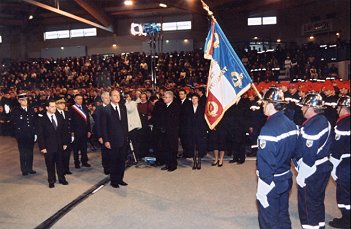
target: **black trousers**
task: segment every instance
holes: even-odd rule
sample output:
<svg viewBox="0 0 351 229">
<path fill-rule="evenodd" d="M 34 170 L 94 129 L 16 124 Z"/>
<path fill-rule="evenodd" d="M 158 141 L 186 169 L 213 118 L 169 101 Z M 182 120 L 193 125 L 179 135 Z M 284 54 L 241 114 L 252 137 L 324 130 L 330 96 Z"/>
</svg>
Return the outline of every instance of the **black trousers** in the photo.
<svg viewBox="0 0 351 229">
<path fill-rule="evenodd" d="M 66 173 L 71 170 L 69 169 L 70 159 L 72 148 L 71 144 L 68 144 L 66 150 L 63 151 L 62 161 L 63 167 L 64 174 L 65 173 Z"/>
<path fill-rule="evenodd" d="M 19 151 L 20 159 L 20 166 L 22 173 L 28 173 L 33 170 L 33 157 L 34 139 L 34 135 L 33 138 L 24 139 L 20 138 L 17 138 L 18 147 Z"/>
<path fill-rule="evenodd" d="M 110 155 L 109 151 L 111 151 L 105 147 L 104 144 L 101 144 L 101 151 L 102 165 L 105 172 L 110 172 Z"/>
<path fill-rule="evenodd" d="M 73 143 L 74 161 L 75 165 L 80 165 L 79 154 L 79 150 L 81 155 L 81 160 L 82 164 L 83 164 L 87 163 L 88 159 L 87 152 L 87 141 L 88 141 L 87 137 L 77 136 Z"/>
<path fill-rule="evenodd" d="M 47 169 L 48 176 L 48 180 L 49 184 L 51 183 L 55 183 L 56 181 L 56 173 L 57 171 L 58 179 L 59 181 L 63 181 L 65 180 L 63 166 L 63 152 L 49 152 L 45 154 L 45 161 Z"/>
<path fill-rule="evenodd" d="M 126 153 L 127 147 L 125 144 L 124 146 L 115 148 L 111 148 L 113 149 L 109 150 L 110 160 L 110 178 L 111 184 L 117 184 L 124 180 L 123 179 L 125 170 Z"/>
</svg>

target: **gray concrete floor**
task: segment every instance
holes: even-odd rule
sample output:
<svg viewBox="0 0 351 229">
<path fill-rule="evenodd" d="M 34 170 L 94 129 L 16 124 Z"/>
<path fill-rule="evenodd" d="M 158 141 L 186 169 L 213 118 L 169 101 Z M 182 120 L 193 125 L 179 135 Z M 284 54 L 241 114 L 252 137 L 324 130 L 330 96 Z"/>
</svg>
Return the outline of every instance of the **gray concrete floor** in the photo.
<svg viewBox="0 0 351 229">
<path fill-rule="evenodd" d="M 203 168 L 199 171 L 192 171 L 191 166 L 191 160 L 179 160 L 179 168 L 173 172 L 166 172 L 154 167 L 129 168 L 126 172 L 125 179 L 129 185 L 115 190 L 108 184 L 74 208 L 58 221 L 52 228 L 181 228 L 258 228 L 256 203 L 255 198 L 256 185 L 255 164 L 254 158 L 249 158 L 245 164 L 241 165 L 228 164 L 227 160 L 222 168 L 210 166 L 212 156 L 208 155 L 203 163 Z M 78 170 L 71 167 L 72 175 L 66 176 L 69 183 L 68 187 L 56 183 L 55 189 L 49 189 L 47 183 L 47 175 L 43 157 L 36 146 L 34 158 L 34 169 L 39 173 L 23 177 L 20 172 L 19 165 L 19 157 L 15 140 L 8 137 L 0 137 L 0 228 L 33 228 L 37 226 L 98 182 L 106 177 L 102 172 L 100 153 L 90 151 L 89 156 L 92 168 L 83 168 Z M 330 180 L 327 189 L 325 202 L 326 210 L 326 222 L 341 214 L 336 207 L 335 192 L 335 184 Z M 300 228 L 297 210 L 297 187 L 294 183 L 290 198 L 290 215 L 293 228 Z"/>
</svg>

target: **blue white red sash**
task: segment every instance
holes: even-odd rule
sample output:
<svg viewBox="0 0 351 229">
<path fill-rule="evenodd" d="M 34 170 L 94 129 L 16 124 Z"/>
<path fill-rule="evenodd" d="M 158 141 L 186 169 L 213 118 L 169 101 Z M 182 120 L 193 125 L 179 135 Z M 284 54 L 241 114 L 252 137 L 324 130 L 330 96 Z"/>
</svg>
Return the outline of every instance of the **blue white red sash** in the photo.
<svg viewBox="0 0 351 229">
<path fill-rule="evenodd" d="M 72 107 L 85 121 L 86 123 L 87 121 L 87 117 L 85 113 L 76 105 L 73 105 Z"/>
</svg>

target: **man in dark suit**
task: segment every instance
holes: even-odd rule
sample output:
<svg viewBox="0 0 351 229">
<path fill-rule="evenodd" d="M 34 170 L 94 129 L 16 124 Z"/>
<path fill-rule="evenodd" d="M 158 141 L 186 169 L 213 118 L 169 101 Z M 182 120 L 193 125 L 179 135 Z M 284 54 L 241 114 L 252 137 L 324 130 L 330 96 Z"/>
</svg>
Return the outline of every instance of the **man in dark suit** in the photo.
<svg viewBox="0 0 351 229">
<path fill-rule="evenodd" d="M 172 91 L 166 91 L 164 95 L 164 109 L 162 109 L 161 118 L 162 116 L 161 123 L 161 129 L 163 130 L 161 136 L 162 147 L 161 151 L 165 156 L 165 167 L 161 168 L 161 170 L 167 170 L 171 172 L 177 169 L 177 161 L 178 143 L 179 127 L 179 123 L 180 109 L 179 104 L 174 101 L 174 95 Z"/>
<path fill-rule="evenodd" d="M 102 135 L 102 128 L 101 119 L 103 111 L 103 108 L 110 104 L 110 96 L 108 92 L 104 92 L 103 94 L 102 92 L 101 98 L 103 103 L 101 106 L 97 106 L 95 111 L 94 112 L 93 117 L 94 115 L 95 124 L 94 128 L 96 133 L 95 133 L 98 140 L 101 145 L 101 152 L 102 164 L 104 171 L 105 175 L 111 174 L 110 173 L 110 166 L 109 149 L 107 149 L 104 145 Z"/>
<path fill-rule="evenodd" d="M 72 122 L 71 113 L 67 111 L 66 110 L 66 102 L 64 98 L 62 98 L 56 101 L 56 115 L 60 115 L 63 119 L 65 122 L 66 127 L 67 126 L 67 133 L 70 137 L 69 142 L 67 145 L 67 147 L 63 152 L 63 158 L 62 156 L 63 164 L 63 168 L 64 174 L 72 174 L 72 173 L 69 168 L 71 152 L 72 148 L 71 143 L 72 143 L 74 139 L 73 134 L 71 130 L 71 120 Z"/>
<path fill-rule="evenodd" d="M 71 119 L 72 117 L 71 128 L 72 132 L 74 135 L 73 147 L 74 157 L 75 168 L 80 168 L 80 163 L 82 161 L 82 166 L 87 167 L 92 167 L 88 163 L 87 148 L 87 142 L 91 135 L 91 129 L 90 125 L 89 112 L 87 108 L 83 104 L 83 96 L 77 93 L 74 98 L 75 104 L 71 108 Z M 81 161 L 79 159 L 79 150 L 81 154 Z"/>
<path fill-rule="evenodd" d="M 29 174 L 34 174 L 37 172 L 33 170 L 33 153 L 34 143 L 37 137 L 35 133 L 35 128 L 36 116 L 33 109 L 28 106 L 28 102 L 26 93 L 18 94 L 18 101 L 20 106 L 13 111 L 11 115 L 11 119 L 14 124 L 15 134 L 18 145 L 20 156 L 20 164 L 23 177 Z"/>
<path fill-rule="evenodd" d="M 55 169 L 57 172 L 59 183 L 65 185 L 69 185 L 65 178 L 64 173 L 62 161 L 63 151 L 66 150 L 70 139 L 67 129 L 66 123 L 60 115 L 55 115 L 56 109 L 56 104 L 54 100 L 49 100 L 46 105 L 46 112 L 39 118 L 38 127 L 38 143 L 40 151 L 44 154 L 47 169 L 48 177 L 49 188 L 54 188 L 54 183 L 56 182 L 56 178 Z"/>
<path fill-rule="evenodd" d="M 184 89 L 180 89 L 178 93 L 179 98 L 178 101 L 180 108 L 180 127 L 179 136 L 183 150 L 183 158 L 186 158 L 191 157 L 190 152 L 193 150 L 189 148 L 188 142 L 186 138 L 187 134 L 185 134 L 189 131 L 187 128 L 186 122 L 188 114 L 186 114 L 186 111 L 192 107 L 191 101 L 188 98 L 187 100 L 187 95 L 185 90 Z"/>
<path fill-rule="evenodd" d="M 101 119 L 102 135 L 103 141 L 106 148 L 109 149 L 110 157 L 110 178 L 112 187 L 117 188 L 121 185 L 125 186 L 128 184 L 123 181 L 125 166 L 126 155 L 126 151 L 128 143 L 128 125 L 127 114 L 125 105 L 120 103 L 120 93 L 116 90 L 112 90 L 110 94 L 111 98 L 111 103 L 104 107 Z"/>
</svg>

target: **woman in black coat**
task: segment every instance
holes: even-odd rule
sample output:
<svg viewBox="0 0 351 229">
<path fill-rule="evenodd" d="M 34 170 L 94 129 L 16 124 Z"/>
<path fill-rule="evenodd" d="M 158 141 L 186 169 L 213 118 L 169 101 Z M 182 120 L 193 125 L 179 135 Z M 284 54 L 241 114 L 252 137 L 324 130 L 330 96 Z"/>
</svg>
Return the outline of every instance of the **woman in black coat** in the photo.
<svg viewBox="0 0 351 229">
<path fill-rule="evenodd" d="M 208 126 L 205 120 L 204 115 L 205 108 L 203 104 L 199 104 L 199 100 L 200 98 L 198 94 L 193 94 L 191 98 L 192 104 L 187 107 L 185 117 L 186 115 L 184 126 L 185 124 L 186 136 L 186 140 L 189 147 L 189 153 L 193 153 L 193 169 L 201 169 L 201 158 L 206 154 L 207 146 L 207 136 Z"/>
</svg>

